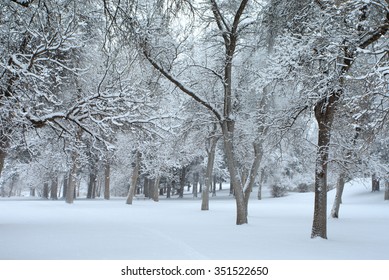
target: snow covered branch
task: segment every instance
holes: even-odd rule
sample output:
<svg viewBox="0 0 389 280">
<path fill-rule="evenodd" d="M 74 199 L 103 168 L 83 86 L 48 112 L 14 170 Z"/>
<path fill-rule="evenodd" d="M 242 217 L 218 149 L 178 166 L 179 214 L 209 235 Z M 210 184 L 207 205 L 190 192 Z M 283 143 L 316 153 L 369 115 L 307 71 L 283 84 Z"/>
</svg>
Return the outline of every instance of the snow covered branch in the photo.
<svg viewBox="0 0 389 280">
<path fill-rule="evenodd" d="M 24 7 L 28 7 L 33 1 L 34 3 L 34 0 L 11 0 L 11 1 L 20 5 Z"/>
<path fill-rule="evenodd" d="M 181 82 L 162 67 L 154 60 L 152 59 L 146 50 L 144 50 L 143 53 L 146 58 L 156 70 L 157 70 L 165 77 L 171 82 L 176 85 L 179 89 L 192 98 L 200 104 L 212 112 L 220 123 L 222 120 L 221 114 L 210 104 L 197 95 L 194 91 L 187 87 Z"/>
</svg>

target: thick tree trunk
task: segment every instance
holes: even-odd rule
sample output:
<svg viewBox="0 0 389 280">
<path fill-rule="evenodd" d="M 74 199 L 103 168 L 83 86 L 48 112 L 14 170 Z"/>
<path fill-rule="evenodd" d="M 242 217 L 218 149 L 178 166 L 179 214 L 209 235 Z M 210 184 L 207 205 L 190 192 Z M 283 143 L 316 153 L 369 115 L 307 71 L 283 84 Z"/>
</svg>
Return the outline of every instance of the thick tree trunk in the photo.
<svg viewBox="0 0 389 280">
<path fill-rule="evenodd" d="M 236 168 L 234 152 L 233 143 L 233 132 L 232 134 L 234 124 L 232 120 L 228 121 L 224 121 L 222 126 L 223 132 L 223 137 L 226 157 L 227 159 L 227 164 L 230 176 L 230 180 L 234 192 L 236 203 L 236 224 L 240 225 L 248 223 L 247 206 L 245 202 L 243 186 Z"/>
<path fill-rule="evenodd" d="M 340 206 L 342 202 L 342 196 L 344 188 L 345 182 L 345 174 L 342 172 L 341 172 L 338 177 L 336 188 L 336 194 L 333 206 L 331 212 L 332 219 L 333 218 L 339 218 L 339 212 Z"/>
<path fill-rule="evenodd" d="M 333 92 L 329 97 L 322 100 L 315 105 L 315 115 L 318 125 L 318 147 L 315 171 L 315 194 L 314 213 L 312 230 L 311 234 L 311 238 L 320 237 L 327 240 L 327 188 L 328 190 L 327 181 L 327 168 L 328 162 L 331 131 L 333 121 L 335 112 L 336 104 L 341 92 Z"/>
<path fill-rule="evenodd" d="M 315 173 L 315 192 L 314 215 L 313 224 L 311 238 L 319 237 L 327 239 L 327 200 L 327 171 L 328 149 L 329 141 L 324 145 L 319 145 L 319 149 L 317 155 Z M 319 139 L 328 138 L 323 134 L 327 134 L 327 129 L 319 131 Z"/>
<path fill-rule="evenodd" d="M 212 180 L 212 176 L 214 165 L 215 155 L 218 138 L 213 133 L 209 139 L 209 141 L 207 149 L 207 153 L 208 157 L 207 162 L 206 172 L 204 180 L 205 180 L 205 185 L 202 189 L 202 199 L 201 210 L 205 211 L 210 209 L 209 208 L 209 193 L 211 185 Z"/>
<path fill-rule="evenodd" d="M 110 164 L 108 163 L 105 164 L 104 177 L 104 198 L 105 200 L 109 200 L 110 198 Z"/>
<path fill-rule="evenodd" d="M 131 178 L 130 186 L 127 197 L 126 204 L 132 204 L 134 195 L 135 195 L 139 173 L 140 168 L 141 156 L 140 152 L 137 151 L 135 157 L 134 167 Z"/>
<path fill-rule="evenodd" d="M 385 181 L 385 191 L 384 200 L 389 200 L 389 181 L 387 178 Z"/>
</svg>

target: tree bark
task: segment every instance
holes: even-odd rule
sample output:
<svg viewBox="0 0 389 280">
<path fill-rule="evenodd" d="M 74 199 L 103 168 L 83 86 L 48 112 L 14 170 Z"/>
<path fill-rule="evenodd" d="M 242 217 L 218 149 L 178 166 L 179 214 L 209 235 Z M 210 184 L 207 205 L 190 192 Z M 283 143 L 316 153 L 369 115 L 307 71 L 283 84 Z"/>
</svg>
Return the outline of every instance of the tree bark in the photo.
<svg viewBox="0 0 389 280">
<path fill-rule="evenodd" d="M 15 186 L 16 178 L 14 175 L 11 180 L 10 186 L 9 189 L 8 197 L 11 197 L 13 195 L 13 191 Z"/>
<path fill-rule="evenodd" d="M 131 178 L 130 186 L 127 197 L 126 204 L 132 204 L 134 195 L 135 195 L 139 174 L 141 158 L 141 153 L 138 151 L 136 151 L 134 166 Z"/>
<path fill-rule="evenodd" d="M 151 181 L 148 177 L 144 176 L 143 192 L 143 193 L 146 198 L 150 198 L 150 181 Z"/>
<path fill-rule="evenodd" d="M 171 184 L 169 184 L 167 185 L 166 198 L 171 198 L 171 195 L 172 185 L 174 189 L 175 185 L 175 181 L 172 181 Z"/>
<path fill-rule="evenodd" d="M 193 197 L 196 198 L 198 197 L 198 191 L 199 177 L 199 173 L 197 172 L 195 172 L 193 176 Z"/>
<path fill-rule="evenodd" d="M 315 194 L 314 213 L 311 238 L 320 237 L 324 239 L 327 239 L 327 178 L 328 173 L 327 169 L 329 153 L 329 148 L 332 125 L 335 113 L 336 103 L 342 92 L 332 92 L 329 97 L 323 99 L 317 103 L 314 109 L 316 118 L 318 125 L 318 146 L 315 170 Z"/>
<path fill-rule="evenodd" d="M 49 183 L 47 182 L 45 182 L 43 187 L 42 198 L 47 199 L 49 198 Z"/>
<path fill-rule="evenodd" d="M 70 175 L 66 174 L 65 174 L 63 182 L 63 186 L 62 195 L 63 198 L 66 198 L 68 183 L 68 176 Z"/>
<path fill-rule="evenodd" d="M 233 143 L 233 128 L 234 124 L 232 120 L 224 121 L 222 126 L 223 130 L 223 136 L 226 158 L 227 156 L 227 165 L 230 175 L 230 180 L 234 192 L 236 203 L 236 224 L 240 225 L 248 223 L 247 210 L 245 203 L 243 186 L 236 168 L 234 152 Z"/>
<path fill-rule="evenodd" d="M 338 177 L 336 188 L 336 194 L 333 206 L 331 212 L 332 219 L 333 218 L 339 218 L 339 213 L 340 205 L 342 202 L 342 196 L 344 188 L 345 182 L 345 174 L 342 172 L 341 172 Z"/>
<path fill-rule="evenodd" d="M 57 176 L 53 176 L 52 181 L 51 179 L 51 183 L 50 198 L 53 200 L 57 200 L 58 198 L 58 178 Z"/>
<path fill-rule="evenodd" d="M 159 200 L 159 190 L 160 180 L 160 176 L 157 176 L 154 180 L 153 185 L 152 183 L 152 188 L 153 192 L 152 190 L 153 196 L 152 194 L 153 201 L 158 202 Z"/>
<path fill-rule="evenodd" d="M 0 176 L 1 176 L 4 166 L 6 156 L 5 147 L 4 148 L 2 144 L 0 144 Z"/>
<path fill-rule="evenodd" d="M 77 151 L 73 151 L 72 154 L 72 167 L 70 172 L 67 186 L 66 191 L 65 203 L 71 204 L 73 203 L 76 196 L 77 177 L 78 169 L 77 162 L 78 158 L 78 154 Z"/>
<path fill-rule="evenodd" d="M 183 166 L 185 167 L 182 167 L 180 177 L 180 185 L 179 194 L 179 198 L 183 198 L 184 194 L 184 191 L 186 179 L 187 167 Z"/>
<path fill-rule="evenodd" d="M 380 191 L 380 183 L 379 179 L 376 174 L 373 174 L 372 177 L 372 192 L 379 191 Z"/>
<path fill-rule="evenodd" d="M 264 181 L 265 174 L 265 170 L 263 167 L 260 172 L 260 176 L 259 180 L 258 191 L 257 196 L 258 200 L 261 200 L 262 198 L 262 188 Z"/>
<path fill-rule="evenodd" d="M 219 137 L 215 136 L 216 131 L 216 128 L 215 128 L 209 139 L 209 141 L 207 149 L 207 153 L 208 157 L 207 162 L 206 172 L 204 180 L 205 180 L 205 185 L 202 189 L 202 199 L 201 210 L 205 211 L 210 209 L 209 208 L 209 193 L 211 185 L 212 180 L 212 176 L 214 165 L 217 141 L 218 141 Z M 196 188 L 197 190 L 197 186 L 196 184 Z M 196 196 L 197 198 L 197 193 Z"/>
<path fill-rule="evenodd" d="M 110 198 L 110 164 L 108 163 L 105 164 L 104 177 L 104 198 L 105 200 L 109 200 Z"/>
<path fill-rule="evenodd" d="M 90 199 L 95 198 L 96 188 L 96 182 L 97 178 L 96 175 L 95 170 L 92 170 L 89 175 L 89 181 L 87 193 L 87 199 Z"/>
<path fill-rule="evenodd" d="M 256 140 L 259 141 L 253 144 L 254 152 L 254 158 L 251 169 L 249 175 L 248 181 L 245 187 L 244 193 L 245 195 L 245 200 L 246 212 L 248 215 L 248 208 L 249 198 L 251 193 L 254 186 L 255 181 L 260 165 L 262 159 L 263 151 L 262 144 L 263 146 L 263 140 Z"/>
<path fill-rule="evenodd" d="M 385 181 L 385 191 L 384 200 L 389 200 L 389 181 L 387 178 Z"/>
</svg>

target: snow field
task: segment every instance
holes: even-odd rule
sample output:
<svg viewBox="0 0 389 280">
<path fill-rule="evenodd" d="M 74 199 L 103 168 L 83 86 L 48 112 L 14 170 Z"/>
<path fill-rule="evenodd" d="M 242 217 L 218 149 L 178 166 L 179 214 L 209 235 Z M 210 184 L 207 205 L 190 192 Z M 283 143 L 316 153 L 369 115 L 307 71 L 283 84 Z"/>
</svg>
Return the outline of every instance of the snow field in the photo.
<svg viewBox="0 0 389 280">
<path fill-rule="evenodd" d="M 383 260 L 389 259 L 389 203 L 383 199 L 383 192 L 370 192 L 368 186 L 359 181 L 346 185 L 338 221 L 328 217 L 328 240 L 310 239 L 313 208 L 313 193 L 293 193 L 281 198 L 271 198 L 265 195 L 264 200 L 256 200 L 256 189 L 249 204 L 249 224 L 240 226 L 235 225 L 235 201 L 225 193 L 220 193 L 210 201 L 210 211 L 200 211 L 200 200 L 187 197 L 183 199 L 161 199 L 158 203 L 148 200 L 135 200 L 133 205 L 126 205 L 124 199 L 100 200 L 76 200 L 72 206 L 62 201 L 0 199 L 0 259 L 5 260 L 209 260 Z M 328 213 L 330 212 L 335 192 L 331 191 L 328 196 Z"/>
</svg>

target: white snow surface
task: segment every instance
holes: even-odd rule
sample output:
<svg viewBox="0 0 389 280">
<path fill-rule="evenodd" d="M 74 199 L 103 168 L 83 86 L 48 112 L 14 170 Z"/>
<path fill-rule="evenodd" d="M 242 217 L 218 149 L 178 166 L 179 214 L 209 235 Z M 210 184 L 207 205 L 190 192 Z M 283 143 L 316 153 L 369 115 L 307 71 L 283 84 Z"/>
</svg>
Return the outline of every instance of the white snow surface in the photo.
<svg viewBox="0 0 389 280">
<path fill-rule="evenodd" d="M 100 200 L 76 200 L 74 204 L 69 205 L 62 201 L 46 201 L 35 199 L 0 199 L 0 260 L 84 260 L 118 260 L 122 259 L 143 260 L 188 260 L 192 259 L 231 260 L 255 259 L 274 260 L 302 260 L 345 259 L 349 260 L 368 259 L 389 259 L 389 202 L 383 200 L 383 191 L 371 193 L 369 184 L 355 181 L 346 185 L 339 219 L 328 218 L 328 240 L 310 238 L 313 212 L 314 193 L 293 193 L 281 198 L 272 198 L 268 195 L 259 201 L 254 190 L 249 206 L 249 223 L 245 225 L 235 226 L 235 200 L 225 191 L 219 192 L 216 198 L 211 198 L 209 211 L 200 211 L 201 199 L 192 199 L 189 194 L 183 199 L 161 199 L 158 203 L 148 200 L 135 200 L 133 205 L 126 205 L 124 199 Z M 333 189 L 328 196 L 328 213 L 329 215 L 335 193 Z"/>
</svg>

